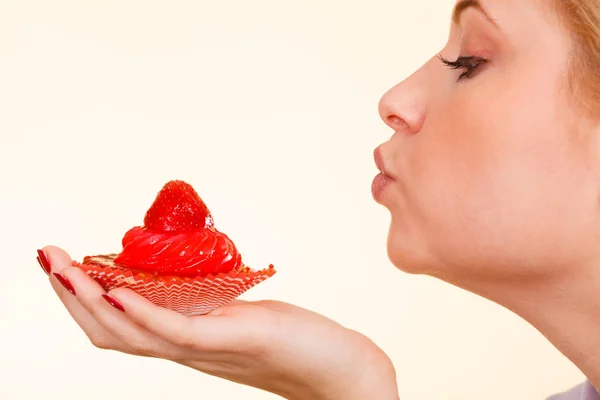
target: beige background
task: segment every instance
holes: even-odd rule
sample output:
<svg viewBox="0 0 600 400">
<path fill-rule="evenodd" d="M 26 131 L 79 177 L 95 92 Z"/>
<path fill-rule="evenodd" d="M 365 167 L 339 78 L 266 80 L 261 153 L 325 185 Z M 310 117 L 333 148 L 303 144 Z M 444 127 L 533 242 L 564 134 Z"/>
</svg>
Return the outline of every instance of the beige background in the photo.
<svg viewBox="0 0 600 400">
<path fill-rule="evenodd" d="M 193 184 L 211 207 L 218 227 L 235 239 L 246 261 L 257 268 L 276 263 L 280 274 L 242 296 L 246 299 L 274 298 L 314 309 L 372 337 L 395 360 L 402 399 L 538 399 L 576 384 L 583 376 L 532 328 L 500 307 L 432 279 L 404 275 L 390 264 L 384 251 L 389 214 L 371 200 L 370 183 L 376 172 L 371 151 L 392 132 L 377 118 L 377 102 L 382 94 L 441 48 L 446 38 L 452 0 L 372 0 L 368 1 L 326 0 L 131 1 L 0 0 L 0 229 L 4 274 L 0 280 L 0 399 L 65 399 L 273 399 L 277 397 L 161 361 L 136 358 L 93 348 L 61 305 L 35 261 L 35 249 L 49 243 L 62 246 L 79 259 L 89 253 L 119 251 L 123 232 L 141 222 L 145 211 L 164 182 L 181 178 Z"/>
</svg>

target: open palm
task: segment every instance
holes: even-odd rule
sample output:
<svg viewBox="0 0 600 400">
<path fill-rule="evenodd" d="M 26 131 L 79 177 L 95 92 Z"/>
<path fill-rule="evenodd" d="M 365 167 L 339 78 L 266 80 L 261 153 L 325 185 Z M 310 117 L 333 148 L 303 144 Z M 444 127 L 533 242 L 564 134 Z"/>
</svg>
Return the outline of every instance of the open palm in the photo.
<svg viewBox="0 0 600 400">
<path fill-rule="evenodd" d="M 71 315 L 96 347 L 137 355 L 155 357 L 173 361 L 206 373 L 269 391 L 291 399 L 342 399 L 397 398 L 397 394 L 394 370 L 387 356 L 368 338 L 321 315 L 290 304 L 274 301 L 245 302 L 239 300 L 203 316 L 188 317 L 155 305 L 129 289 L 113 289 L 108 300 L 117 307 L 111 307 L 101 286 L 81 270 L 71 266 L 71 260 L 67 253 L 57 247 L 48 247 L 43 250 L 50 260 L 52 286 Z M 72 291 L 68 290 L 58 280 L 66 280 L 70 283 Z"/>
</svg>

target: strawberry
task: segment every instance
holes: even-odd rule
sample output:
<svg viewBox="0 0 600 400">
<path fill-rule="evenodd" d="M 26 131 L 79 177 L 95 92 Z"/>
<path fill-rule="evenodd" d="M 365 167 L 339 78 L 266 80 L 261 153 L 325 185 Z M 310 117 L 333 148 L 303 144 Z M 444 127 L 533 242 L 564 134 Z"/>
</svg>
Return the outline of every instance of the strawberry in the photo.
<svg viewBox="0 0 600 400">
<path fill-rule="evenodd" d="M 209 210 L 192 186 L 182 181 L 174 180 L 165 184 L 148 210 L 144 219 L 144 225 L 147 230 L 157 232 L 183 232 L 210 227 L 214 224 Z"/>
</svg>

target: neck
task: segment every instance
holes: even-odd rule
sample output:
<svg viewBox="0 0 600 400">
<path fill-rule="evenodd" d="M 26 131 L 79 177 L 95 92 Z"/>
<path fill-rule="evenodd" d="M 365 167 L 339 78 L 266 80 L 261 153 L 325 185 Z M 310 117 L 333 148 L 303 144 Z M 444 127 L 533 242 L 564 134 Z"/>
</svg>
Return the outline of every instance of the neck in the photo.
<svg viewBox="0 0 600 400">
<path fill-rule="evenodd" d="M 560 277 L 537 277 L 533 279 L 523 279 L 501 282 L 497 280 L 484 282 L 480 281 L 466 283 L 460 279 L 451 283 L 489 299 L 514 312 L 531 324 L 538 330 L 563 354 L 581 370 L 596 388 L 600 387 L 600 272 L 598 268 L 573 268 Z"/>
</svg>

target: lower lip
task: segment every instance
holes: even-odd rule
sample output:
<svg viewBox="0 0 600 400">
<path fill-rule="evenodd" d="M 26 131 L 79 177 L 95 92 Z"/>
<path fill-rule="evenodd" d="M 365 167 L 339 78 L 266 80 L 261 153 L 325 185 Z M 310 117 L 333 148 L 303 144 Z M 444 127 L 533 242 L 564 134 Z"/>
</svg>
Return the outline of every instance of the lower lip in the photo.
<svg viewBox="0 0 600 400">
<path fill-rule="evenodd" d="M 372 193 L 373 197 L 377 202 L 380 199 L 386 187 L 392 183 L 393 179 L 386 175 L 379 173 L 374 179 L 372 185 Z"/>
</svg>

